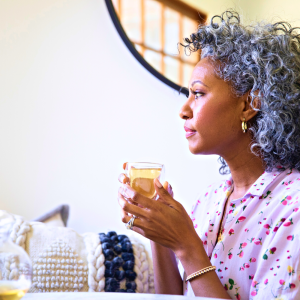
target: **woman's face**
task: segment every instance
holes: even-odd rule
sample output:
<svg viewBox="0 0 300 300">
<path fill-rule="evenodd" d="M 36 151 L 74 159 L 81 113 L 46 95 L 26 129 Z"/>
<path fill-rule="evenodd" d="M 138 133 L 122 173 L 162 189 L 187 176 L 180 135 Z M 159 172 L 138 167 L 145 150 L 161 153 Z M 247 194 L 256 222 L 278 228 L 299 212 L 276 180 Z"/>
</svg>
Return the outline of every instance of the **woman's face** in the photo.
<svg viewBox="0 0 300 300">
<path fill-rule="evenodd" d="M 244 96 L 238 97 L 232 93 L 230 85 L 215 75 L 213 63 L 208 59 L 204 57 L 196 66 L 193 71 L 189 84 L 189 97 L 183 106 L 180 111 L 180 117 L 185 120 L 185 129 L 190 151 L 194 154 L 217 154 L 226 157 L 236 150 L 240 139 L 243 139 L 243 133 L 241 128 L 242 114 L 245 105 Z"/>
</svg>

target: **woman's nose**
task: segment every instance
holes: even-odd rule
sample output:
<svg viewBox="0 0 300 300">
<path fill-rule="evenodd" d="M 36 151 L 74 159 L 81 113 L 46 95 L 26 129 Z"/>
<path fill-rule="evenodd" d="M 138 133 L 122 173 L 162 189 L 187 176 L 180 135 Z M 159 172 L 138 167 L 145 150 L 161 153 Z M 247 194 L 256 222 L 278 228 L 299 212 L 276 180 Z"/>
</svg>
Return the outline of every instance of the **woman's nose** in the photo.
<svg viewBox="0 0 300 300">
<path fill-rule="evenodd" d="M 193 113 L 190 103 L 190 96 L 181 108 L 179 114 L 180 118 L 185 119 L 183 120 L 191 119 L 193 117 Z"/>
</svg>

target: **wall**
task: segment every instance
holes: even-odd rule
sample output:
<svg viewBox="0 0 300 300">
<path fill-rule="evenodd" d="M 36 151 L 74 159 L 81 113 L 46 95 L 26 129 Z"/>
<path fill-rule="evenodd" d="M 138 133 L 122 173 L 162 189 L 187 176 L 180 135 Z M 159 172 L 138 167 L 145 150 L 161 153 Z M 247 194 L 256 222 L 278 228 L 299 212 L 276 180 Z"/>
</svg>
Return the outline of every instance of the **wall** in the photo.
<svg viewBox="0 0 300 300">
<path fill-rule="evenodd" d="M 284 20 L 290 22 L 294 26 L 300 26 L 300 15 L 299 17 L 300 2 L 296 0 L 288 0 L 284 1 L 280 0 L 251 0 L 253 1 L 245 0 L 180 0 L 208 14 L 208 20 L 210 20 L 212 16 L 219 14 L 228 9 L 232 8 L 238 11 L 241 15 L 242 20 L 247 24 L 257 21 L 259 22 L 263 20 L 271 22 L 276 22 Z"/>
<path fill-rule="evenodd" d="M 71 208 L 69 226 L 81 232 L 92 231 L 97 232 L 110 230 L 125 231 L 120 215 L 117 199 L 118 183 L 117 178 L 125 161 L 146 161 L 161 162 L 165 164 L 167 178 L 174 188 L 175 196 L 189 210 L 195 198 L 201 189 L 220 178 L 216 157 L 193 156 L 189 152 L 184 135 L 183 123 L 178 116 L 178 112 L 185 99 L 152 76 L 136 61 L 120 39 L 110 19 L 103 0 L 0 0 L 0 135 L 1 139 L 0 156 L 0 208 L 32 219 L 62 203 L 69 203 Z"/>
</svg>

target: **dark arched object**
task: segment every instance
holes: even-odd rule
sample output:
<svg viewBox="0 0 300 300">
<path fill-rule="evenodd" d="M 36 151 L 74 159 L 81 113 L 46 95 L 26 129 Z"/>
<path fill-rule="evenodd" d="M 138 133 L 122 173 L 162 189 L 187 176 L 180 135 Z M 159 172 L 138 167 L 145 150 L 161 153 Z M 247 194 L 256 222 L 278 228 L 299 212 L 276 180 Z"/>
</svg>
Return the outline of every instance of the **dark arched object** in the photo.
<svg viewBox="0 0 300 300">
<path fill-rule="evenodd" d="M 151 66 L 139 53 L 133 45 L 126 34 L 121 24 L 114 8 L 113 4 L 111 0 L 105 0 L 106 5 L 112 20 L 120 36 L 125 44 L 129 50 L 133 55 L 150 73 L 163 82 L 180 93 L 181 93 L 185 94 L 187 98 L 189 93 L 189 92 L 187 88 L 183 87 L 180 86 L 168 79 Z"/>
</svg>

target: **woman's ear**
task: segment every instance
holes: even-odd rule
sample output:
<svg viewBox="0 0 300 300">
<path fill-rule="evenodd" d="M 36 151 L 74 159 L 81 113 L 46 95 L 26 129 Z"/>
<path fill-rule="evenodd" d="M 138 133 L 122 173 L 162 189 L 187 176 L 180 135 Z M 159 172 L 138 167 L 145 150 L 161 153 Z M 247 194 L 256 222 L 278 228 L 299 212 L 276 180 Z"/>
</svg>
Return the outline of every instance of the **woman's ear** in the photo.
<svg viewBox="0 0 300 300">
<path fill-rule="evenodd" d="M 241 115 L 241 121 L 250 121 L 258 112 L 260 110 L 261 104 L 259 97 L 259 90 L 258 90 L 251 94 L 255 94 L 253 100 L 251 95 L 249 90 L 244 96 L 243 94 L 244 108 Z"/>
</svg>

